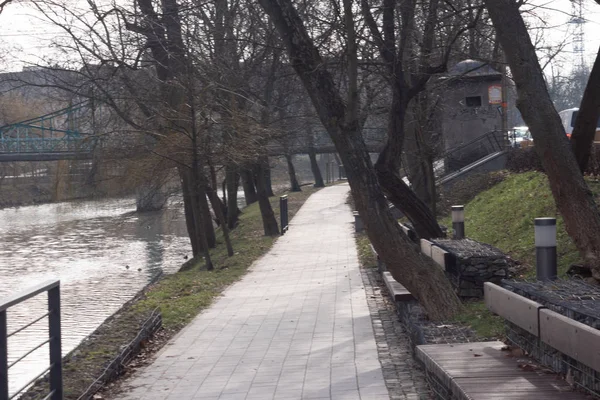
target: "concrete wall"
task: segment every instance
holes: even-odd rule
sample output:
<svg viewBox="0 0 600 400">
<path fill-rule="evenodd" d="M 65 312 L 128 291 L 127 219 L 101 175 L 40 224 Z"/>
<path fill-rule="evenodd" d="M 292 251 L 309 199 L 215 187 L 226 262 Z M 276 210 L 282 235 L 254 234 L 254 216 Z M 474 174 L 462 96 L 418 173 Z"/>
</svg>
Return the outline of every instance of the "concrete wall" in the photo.
<svg viewBox="0 0 600 400">
<path fill-rule="evenodd" d="M 490 85 L 499 85 L 501 81 L 501 75 L 465 78 L 449 83 L 444 93 L 442 105 L 442 128 L 446 150 L 450 149 L 470 141 L 487 132 L 494 130 L 500 130 L 502 126 L 502 120 L 496 104 L 489 104 L 488 89 Z M 481 106 L 469 106 L 466 102 L 466 97 L 481 96 Z"/>
</svg>

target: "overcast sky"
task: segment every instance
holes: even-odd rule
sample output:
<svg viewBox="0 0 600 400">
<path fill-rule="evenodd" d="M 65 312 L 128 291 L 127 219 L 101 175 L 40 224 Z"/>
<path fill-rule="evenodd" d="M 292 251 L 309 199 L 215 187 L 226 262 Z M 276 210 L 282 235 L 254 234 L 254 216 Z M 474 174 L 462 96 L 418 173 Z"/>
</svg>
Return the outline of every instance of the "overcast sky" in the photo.
<svg viewBox="0 0 600 400">
<path fill-rule="evenodd" d="M 57 35 L 62 34 L 60 30 L 45 23 L 37 13 L 25 2 L 8 5 L 0 16 L 0 71 L 19 70 L 23 68 L 23 63 L 18 61 L 35 62 L 42 56 L 53 54 L 50 46 L 53 38 Z M 555 45 L 571 38 L 574 26 L 568 23 L 571 18 L 572 1 L 568 0 L 530 0 L 531 18 L 531 23 L 538 26 L 545 25 L 544 34 L 548 45 Z M 583 0 L 585 22 L 585 58 L 587 63 L 591 65 L 600 45 L 600 6 L 592 0 Z M 569 69 L 572 61 L 572 46 L 569 42 L 559 60 L 560 68 Z M 76 4 L 79 0 L 69 0 Z"/>
</svg>

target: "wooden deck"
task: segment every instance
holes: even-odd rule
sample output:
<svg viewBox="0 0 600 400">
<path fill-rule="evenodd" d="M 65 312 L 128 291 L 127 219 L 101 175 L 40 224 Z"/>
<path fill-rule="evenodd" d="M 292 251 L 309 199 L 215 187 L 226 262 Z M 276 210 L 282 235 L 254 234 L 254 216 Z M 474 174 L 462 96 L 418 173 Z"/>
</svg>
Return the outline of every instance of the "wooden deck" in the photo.
<svg viewBox="0 0 600 400">
<path fill-rule="evenodd" d="M 512 357 L 509 352 L 500 350 L 505 346 L 501 341 L 445 345 L 422 345 L 417 347 L 417 358 L 424 363 L 428 375 L 449 391 L 446 399 L 485 400 L 514 399 L 575 400 L 593 398 L 581 393 L 573 392 L 567 383 L 554 374 L 546 373 L 535 368 L 523 367 L 527 362 L 527 357 Z"/>
</svg>

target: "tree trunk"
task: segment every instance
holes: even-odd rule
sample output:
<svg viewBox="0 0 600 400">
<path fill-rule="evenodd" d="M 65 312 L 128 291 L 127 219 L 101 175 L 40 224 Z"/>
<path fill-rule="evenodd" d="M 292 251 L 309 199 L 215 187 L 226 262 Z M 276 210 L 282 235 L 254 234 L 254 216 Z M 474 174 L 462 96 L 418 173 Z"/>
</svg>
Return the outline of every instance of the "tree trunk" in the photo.
<svg viewBox="0 0 600 400">
<path fill-rule="evenodd" d="M 181 182 L 182 191 L 184 206 L 185 219 L 186 225 L 192 248 L 193 257 L 196 257 L 200 255 L 202 250 L 199 243 L 194 221 L 193 210 L 189 185 L 186 178 L 184 180 L 182 168 L 178 168 L 178 170 Z"/>
<path fill-rule="evenodd" d="M 228 254 L 230 257 L 234 255 L 234 252 L 230 238 L 230 233 L 224 213 L 223 214 L 222 204 L 215 190 L 211 186 L 207 186 L 207 191 L 208 197 L 211 203 L 211 205 L 215 213 L 216 217 L 223 232 L 223 236 L 225 241 Z"/>
<path fill-rule="evenodd" d="M 279 234 L 278 224 L 271 206 L 267 190 L 266 180 L 260 178 L 265 176 L 265 171 L 263 171 L 269 167 L 259 161 L 255 166 L 256 186 L 259 205 L 260 210 L 263 223 L 264 232 L 265 236 L 275 236 Z"/>
<path fill-rule="evenodd" d="M 270 163 L 268 157 L 264 157 L 264 164 L 265 162 L 264 172 L 263 176 L 264 176 L 266 191 L 268 197 L 271 197 L 276 196 L 275 195 L 273 191 L 271 175 L 271 170 Z"/>
<path fill-rule="evenodd" d="M 579 109 L 577 117 L 571 138 L 571 145 L 581 172 L 585 174 L 590 155 L 591 149 L 594 143 L 594 139 L 600 116 L 600 49 L 596 57 Z"/>
<path fill-rule="evenodd" d="M 210 270 L 214 269 L 209 251 L 204 223 L 202 216 L 206 213 L 199 198 L 200 186 L 200 182 L 197 176 L 191 170 L 184 167 L 179 167 L 178 169 L 182 185 L 184 196 L 184 207 L 186 214 L 186 222 L 188 229 L 188 233 L 192 242 L 193 255 L 196 257 L 203 255 L 204 257 L 206 268 Z M 185 206 L 187 196 L 189 203 Z"/>
<path fill-rule="evenodd" d="M 237 203 L 237 198 L 238 182 L 239 176 L 236 170 L 235 166 L 229 164 L 226 167 L 227 200 L 227 217 L 228 225 L 229 229 L 234 229 L 237 224 L 239 213 L 239 209 Z"/>
<path fill-rule="evenodd" d="M 410 189 L 402 179 L 399 173 L 392 171 L 384 165 L 376 165 L 375 167 L 379 181 L 387 197 L 395 207 L 402 211 L 411 222 L 418 236 L 425 239 L 441 238 L 445 236 L 435 217 L 428 206 Z"/>
<path fill-rule="evenodd" d="M 352 107 L 344 102 L 317 49 L 308 35 L 303 23 L 290 0 L 258 0 L 265 10 L 269 14 L 288 50 L 292 66 L 302 81 L 325 128 L 331 137 L 340 155 L 348 177 L 357 210 L 365 224 L 367 233 L 375 249 L 396 280 L 403 284 L 421 303 L 432 319 L 447 318 L 459 311 L 462 306 L 444 272 L 432 261 L 421 254 L 418 248 L 412 244 L 392 217 L 389 211 L 367 149 L 360 131 L 360 124 L 355 113 L 346 113 Z"/>
<path fill-rule="evenodd" d="M 199 190 L 198 196 L 199 208 L 200 206 L 203 229 L 205 235 L 207 244 L 209 248 L 216 248 L 216 238 L 214 226 L 212 222 L 212 218 L 207 198 L 207 190 L 205 185 L 199 185 L 198 192 Z"/>
<path fill-rule="evenodd" d="M 245 168 L 241 170 L 241 176 L 242 184 L 244 192 L 246 205 L 249 205 L 257 201 L 257 196 L 255 188 L 254 177 L 252 171 Z"/>
<path fill-rule="evenodd" d="M 227 222 L 226 215 L 227 211 L 226 206 L 226 193 L 225 195 L 226 187 L 223 183 L 223 201 L 219 198 L 217 193 L 216 188 L 218 188 L 217 177 L 216 171 L 213 164 L 209 162 L 210 180 L 210 185 L 207 185 L 207 192 L 209 195 L 209 199 L 213 208 L 218 204 L 220 211 L 224 218 L 219 218 L 217 210 L 215 208 L 215 213 L 217 226 L 221 226 L 221 224 Z M 218 201 L 217 204 L 213 203 L 213 199 L 210 198 L 210 194 L 208 190 L 212 189 Z"/>
<path fill-rule="evenodd" d="M 324 187 L 325 185 L 323 179 L 317 160 L 316 153 L 316 152 L 313 146 L 309 147 L 309 157 L 311 165 L 311 168 L 315 181 L 314 187 L 319 188 Z"/>
<path fill-rule="evenodd" d="M 426 239 L 445 237 L 439 225 L 435 216 L 424 201 L 419 198 L 405 183 L 400 175 L 400 163 L 404 139 L 405 120 L 409 101 L 406 97 L 406 89 L 401 82 L 396 82 L 393 88 L 392 101 L 388 124 L 388 140 L 376 163 L 375 167 L 381 185 L 390 201 L 409 218 L 419 236 Z"/>
<path fill-rule="evenodd" d="M 412 189 L 420 200 L 427 204 L 430 203 L 430 199 L 429 188 L 424 171 L 423 155 L 418 142 L 416 130 L 414 127 L 409 125 L 406 130 L 405 144 L 404 147 L 405 161 L 404 168 L 407 173 Z"/>
<path fill-rule="evenodd" d="M 218 188 L 217 175 L 214 165 L 210 162 L 210 158 L 208 161 L 210 177 L 210 184 L 209 186 L 216 192 Z"/>
<path fill-rule="evenodd" d="M 424 167 L 424 173 L 425 179 L 429 188 L 428 193 L 429 191 L 430 201 L 429 208 L 433 216 L 437 216 L 437 193 L 436 180 L 434 168 L 434 160 L 430 153 L 423 162 Z"/>
<path fill-rule="evenodd" d="M 484 0 L 501 44 L 503 48 L 517 88 L 518 96 L 517 105 L 532 134 L 535 143 L 534 147 L 540 158 L 549 181 L 550 187 L 558 209 L 563 217 L 566 229 L 583 257 L 591 268 L 596 279 L 600 278 L 600 214 L 592 193 L 587 186 L 570 146 L 560 119 L 549 96 L 543 74 L 532 43 L 516 2 L 512 0 Z"/>
<path fill-rule="evenodd" d="M 196 222 L 196 230 L 200 242 L 200 246 L 203 251 L 204 260 L 206 269 L 210 271 L 214 269 L 209 249 L 216 246 L 216 242 L 214 238 L 214 229 L 212 226 L 212 221 L 208 207 L 205 190 L 201 190 L 196 176 L 193 176 L 196 191 L 195 195 L 192 191 L 192 204 L 194 207 L 194 218 Z M 209 242 L 208 236 L 212 230 L 212 242 Z M 208 228 L 208 224 L 210 224 L 210 229 Z"/>
<path fill-rule="evenodd" d="M 287 162 L 289 178 L 290 180 L 290 191 L 293 192 L 297 192 L 301 191 L 301 188 L 296 175 L 295 169 L 292 158 L 292 155 L 286 154 L 285 157 Z"/>
</svg>

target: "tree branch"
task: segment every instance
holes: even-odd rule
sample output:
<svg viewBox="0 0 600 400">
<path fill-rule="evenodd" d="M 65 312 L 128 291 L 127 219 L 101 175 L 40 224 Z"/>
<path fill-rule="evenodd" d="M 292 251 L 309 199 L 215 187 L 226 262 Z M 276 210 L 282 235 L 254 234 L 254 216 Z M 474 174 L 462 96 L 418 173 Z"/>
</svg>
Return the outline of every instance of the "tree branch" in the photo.
<svg viewBox="0 0 600 400">
<path fill-rule="evenodd" d="M 3 11 L 4 7 L 13 1 L 14 0 L 2 0 L 4 1 L 0 1 L 0 14 Z"/>
</svg>

